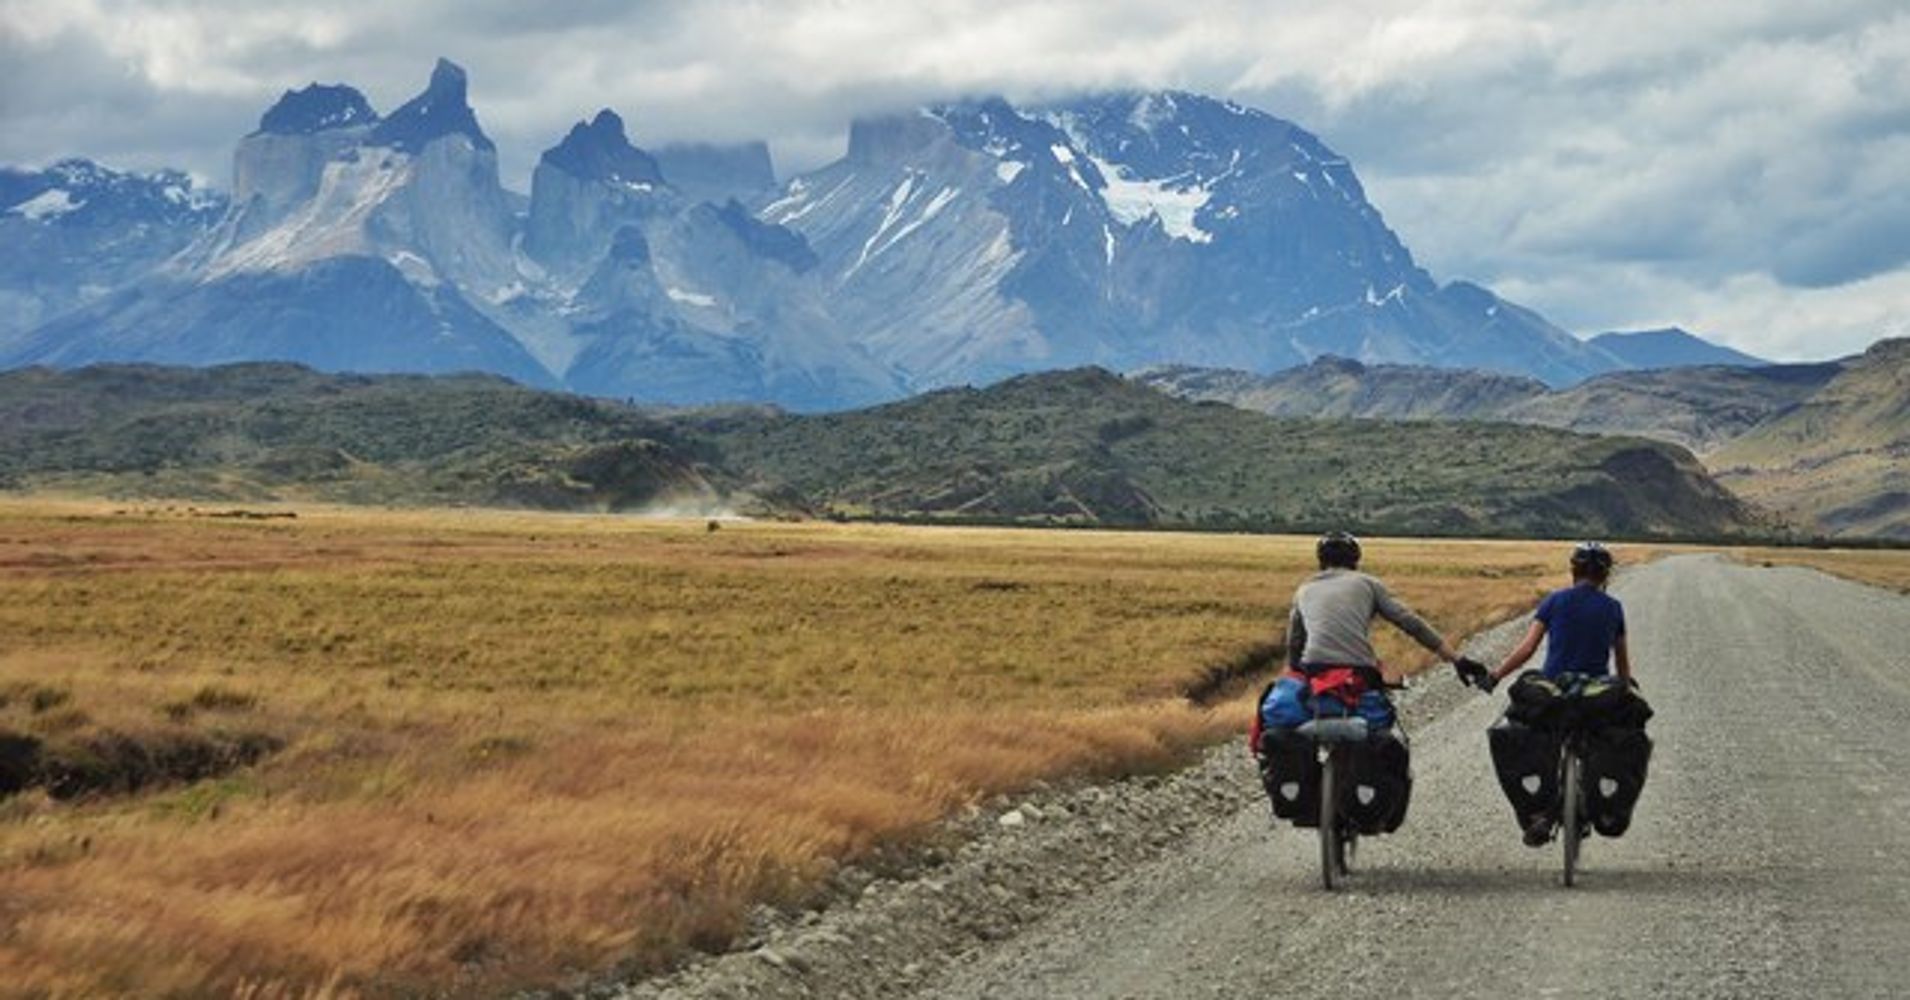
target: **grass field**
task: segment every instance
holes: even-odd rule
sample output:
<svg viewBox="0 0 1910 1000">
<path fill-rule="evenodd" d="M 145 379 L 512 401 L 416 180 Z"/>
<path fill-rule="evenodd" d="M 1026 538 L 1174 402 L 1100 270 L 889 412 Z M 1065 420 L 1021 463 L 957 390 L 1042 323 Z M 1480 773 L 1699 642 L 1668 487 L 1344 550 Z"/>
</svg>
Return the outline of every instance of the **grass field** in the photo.
<svg viewBox="0 0 1910 1000">
<path fill-rule="evenodd" d="M 1910 550 L 1892 549 L 1745 548 L 1736 552 L 1737 557 L 1746 562 L 1773 565 L 1805 566 L 1850 579 L 1903 593 L 1910 593 Z"/>
<path fill-rule="evenodd" d="M 720 947 L 754 904 L 799 905 L 838 862 L 930 834 L 939 818 L 1035 782 L 1164 768 L 1246 725 L 1246 698 L 1197 707 L 1181 695 L 1191 683 L 1277 639 L 1292 588 L 1311 567 L 1311 540 L 1245 536 L 737 523 L 450 511 L 419 513 L 299 508 L 296 519 L 238 520 L 179 510 L 21 501 L 0 504 L 0 735 L 28 736 L 103 778 L 105 790 L 59 800 L 40 787 L 0 800 L 0 993 L 329 995 L 490 992 L 666 963 L 686 949 Z M 1367 565 L 1454 638 L 1519 612 L 1559 579 L 1559 544 L 1371 541 Z M 112 791 L 113 768 L 203 758 L 213 776 Z M 1407 668 L 1425 661 L 1388 629 L 1382 652 Z M 236 746 L 266 755 L 234 770 Z"/>
</svg>

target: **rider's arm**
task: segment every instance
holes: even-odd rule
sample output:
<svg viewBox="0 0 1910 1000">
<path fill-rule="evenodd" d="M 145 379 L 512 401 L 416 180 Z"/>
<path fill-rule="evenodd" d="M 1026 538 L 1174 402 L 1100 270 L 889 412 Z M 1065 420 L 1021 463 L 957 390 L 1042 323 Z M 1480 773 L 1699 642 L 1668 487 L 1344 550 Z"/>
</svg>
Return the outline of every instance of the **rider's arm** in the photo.
<svg viewBox="0 0 1910 1000">
<path fill-rule="evenodd" d="M 1613 644 L 1613 650 L 1618 675 L 1621 680 L 1629 682 L 1632 678 L 1632 673 L 1628 647 L 1628 637 L 1621 631 L 1615 638 Z"/>
<path fill-rule="evenodd" d="M 1522 641 L 1508 656 L 1501 666 L 1492 672 L 1492 681 L 1496 683 L 1524 666 L 1535 653 L 1546 632 L 1546 625 L 1541 621 L 1535 619 L 1530 625 Z"/>
<path fill-rule="evenodd" d="M 1417 642 L 1447 662 L 1456 660 L 1458 655 L 1435 630 L 1400 601 L 1392 596 L 1384 585 L 1375 578 L 1372 582 L 1374 594 L 1374 607 L 1378 614 L 1405 632 Z"/>
</svg>

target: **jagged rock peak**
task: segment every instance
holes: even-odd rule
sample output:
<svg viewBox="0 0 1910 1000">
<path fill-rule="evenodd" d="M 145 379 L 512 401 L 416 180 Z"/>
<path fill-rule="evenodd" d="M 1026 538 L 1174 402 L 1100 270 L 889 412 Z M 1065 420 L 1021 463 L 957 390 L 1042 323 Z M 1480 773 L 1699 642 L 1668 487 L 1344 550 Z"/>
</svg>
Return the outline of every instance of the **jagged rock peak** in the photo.
<svg viewBox="0 0 1910 1000">
<path fill-rule="evenodd" d="M 289 90 L 262 116 L 257 133 L 297 135 L 378 123 L 378 116 L 361 92 L 345 84 L 324 85 L 315 82 L 299 90 Z"/>
<path fill-rule="evenodd" d="M 664 176 L 655 159 L 629 142 L 623 120 L 613 111 L 604 108 L 591 121 L 576 123 L 561 143 L 542 154 L 542 162 L 581 179 L 598 180 L 629 185 L 662 183 Z"/>
<path fill-rule="evenodd" d="M 480 150 L 495 151 L 494 145 L 484 134 L 467 99 L 468 79 L 464 69 L 441 57 L 437 62 L 425 91 L 391 113 L 373 132 L 371 140 L 374 144 L 389 146 L 408 152 L 417 152 L 433 140 L 452 134 L 465 134 Z"/>
</svg>

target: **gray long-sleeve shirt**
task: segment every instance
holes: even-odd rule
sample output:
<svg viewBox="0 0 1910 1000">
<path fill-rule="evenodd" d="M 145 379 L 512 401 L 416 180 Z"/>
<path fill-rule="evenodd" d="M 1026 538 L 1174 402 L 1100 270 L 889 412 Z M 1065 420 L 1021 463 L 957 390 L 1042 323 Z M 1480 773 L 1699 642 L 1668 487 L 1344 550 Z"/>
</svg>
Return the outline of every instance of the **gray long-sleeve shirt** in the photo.
<svg viewBox="0 0 1910 1000">
<path fill-rule="evenodd" d="M 1297 668 L 1302 664 L 1378 667 L 1378 660 L 1370 638 L 1370 623 L 1375 616 L 1385 618 L 1428 649 L 1436 651 L 1445 643 L 1437 632 L 1392 595 L 1381 581 L 1362 572 L 1337 568 L 1322 571 L 1301 584 L 1295 595 L 1289 621 L 1287 644 L 1289 665 Z"/>
</svg>

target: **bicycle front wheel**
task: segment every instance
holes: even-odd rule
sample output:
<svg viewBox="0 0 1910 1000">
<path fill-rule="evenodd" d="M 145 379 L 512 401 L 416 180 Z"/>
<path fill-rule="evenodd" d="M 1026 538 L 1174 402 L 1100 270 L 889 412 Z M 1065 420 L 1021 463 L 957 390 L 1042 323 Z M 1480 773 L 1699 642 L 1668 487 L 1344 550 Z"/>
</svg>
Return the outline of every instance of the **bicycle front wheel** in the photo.
<svg viewBox="0 0 1910 1000">
<path fill-rule="evenodd" d="M 1582 763 L 1577 751 L 1568 749 L 1564 756 L 1561 784 L 1562 808 L 1563 884 L 1570 888 L 1575 882 L 1582 837 L 1583 792 L 1581 784 Z"/>
</svg>

